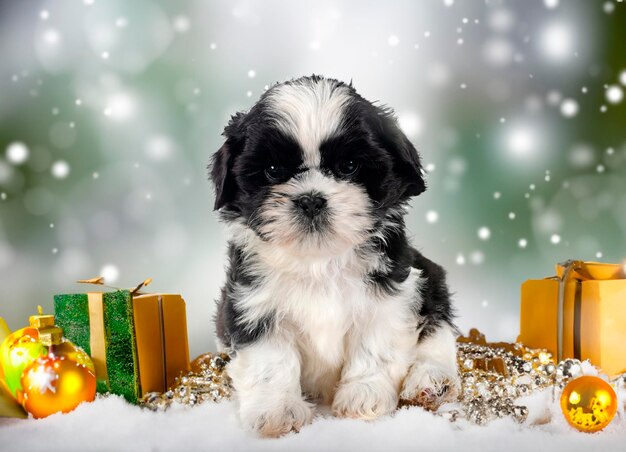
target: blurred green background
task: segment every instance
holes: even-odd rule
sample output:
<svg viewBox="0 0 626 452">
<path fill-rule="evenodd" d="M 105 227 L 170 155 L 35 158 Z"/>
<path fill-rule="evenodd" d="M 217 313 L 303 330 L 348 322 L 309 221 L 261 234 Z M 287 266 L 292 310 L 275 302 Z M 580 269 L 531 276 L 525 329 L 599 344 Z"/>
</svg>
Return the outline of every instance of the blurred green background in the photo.
<svg viewBox="0 0 626 452">
<path fill-rule="evenodd" d="M 213 194 L 205 173 L 209 155 L 220 147 L 222 130 L 231 113 L 249 108 L 269 84 L 314 72 L 352 82 L 363 96 L 395 107 L 402 127 L 420 151 L 428 170 L 429 191 L 415 200 L 408 221 L 414 243 L 428 256 L 447 267 L 462 330 L 477 326 L 491 338 L 513 340 L 518 334 L 519 286 L 524 279 L 551 276 L 555 262 L 569 258 L 623 263 L 626 256 L 626 158 L 624 92 L 626 81 L 626 6 L 620 1 L 559 0 L 497 1 L 260 1 L 31 0 L 0 2 L 0 313 L 13 329 L 24 325 L 38 303 L 52 311 L 52 294 L 80 290 L 74 280 L 103 275 L 114 285 L 129 286 L 153 276 L 152 290 L 180 292 L 187 301 L 191 355 L 214 349 L 212 315 L 224 273 L 225 236 L 212 211 Z"/>
</svg>

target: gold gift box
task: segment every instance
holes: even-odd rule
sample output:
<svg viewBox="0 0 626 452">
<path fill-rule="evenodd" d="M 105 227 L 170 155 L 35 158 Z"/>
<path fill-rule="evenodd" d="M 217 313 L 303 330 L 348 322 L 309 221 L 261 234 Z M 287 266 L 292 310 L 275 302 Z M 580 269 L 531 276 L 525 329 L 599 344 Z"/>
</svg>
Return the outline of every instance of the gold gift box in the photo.
<svg viewBox="0 0 626 452">
<path fill-rule="evenodd" d="M 128 401 L 135 403 L 149 392 L 164 392 L 175 383 L 176 378 L 190 370 L 185 303 L 179 294 L 145 293 L 139 291 L 152 281 L 148 279 L 133 289 L 119 289 L 106 286 L 102 277 L 78 281 L 115 290 L 107 292 L 94 292 L 54 295 L 56 324 L 64 329 L 64 336 L 89 353 L 95 367 L 99 392 L 110 392 L 124 396 Z"/>
<path fill-rule="evenodd" d="M 559 361 L 566 358 L 587 359 L 611 376 L 626 372 L 626 281 L 625 266 L 621 264 L 608 264 L 593 262 L 569 261 L 556 266 L 557 275 L 552 277 L 540 280 L 528 280 L 521 285 L 521 301 L 520 334 L 517 340 L 532 348 L 545 348 Z"/>
</svg>

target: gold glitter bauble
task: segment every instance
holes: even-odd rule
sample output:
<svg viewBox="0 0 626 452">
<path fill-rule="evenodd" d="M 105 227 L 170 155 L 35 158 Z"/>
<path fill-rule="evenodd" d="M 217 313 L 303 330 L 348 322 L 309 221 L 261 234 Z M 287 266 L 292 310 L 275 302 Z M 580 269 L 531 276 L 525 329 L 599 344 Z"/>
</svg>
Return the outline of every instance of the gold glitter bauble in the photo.
<svg viewBox="0 0 626 452">
<path fill-rule="evenodd" d="M 49 353 L 47 356 L 39 358 L 24 370 L 21 380 L 24 392 L 23 407 L 36 418 L 43 418 L 60 411 L 66 413 L 77 407 L 80 403 L 93 401 L 96 393 L 96 378 L 94 373 L 85 365 L 65 357 Z"/>
<path fill-rule="evenodd" d="M 605 381 L 598 377 L 592 376 L 582 376 L 571 381 L 566 385 L 560 399 L 561 409 L 568 423 L 579 431 L 590 433 L 601 430 L 609 424 L 615 415 L 617 408 L 617 396 L 612 387 Z"/>
</svg>

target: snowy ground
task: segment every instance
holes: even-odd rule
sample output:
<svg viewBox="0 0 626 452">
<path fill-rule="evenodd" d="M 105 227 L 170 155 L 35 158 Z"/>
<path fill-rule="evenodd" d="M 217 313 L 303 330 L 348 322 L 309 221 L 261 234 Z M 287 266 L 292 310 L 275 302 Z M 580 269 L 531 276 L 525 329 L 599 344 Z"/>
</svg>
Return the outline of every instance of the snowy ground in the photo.
<svg viewBox="0 0 626 452">
<path fill-rule="evenodd" d="M 605 431 L 591 435 L 577 432 L 568 427 L 554 403 L 550 402 L 549 394 L 539 394 L 527 401 L 530 411 L 529 422 L 552 415 L 552 422 L 537 426 L 519 425 L 509 419 L 501 419 L 482 427 L 459 422 L 453 423 L 418 408 L 404 409 L 389 417 L 373 422 L 338 419 L 320 416 L 298 434 L 291 434 L 279 440 L 258 439 L 253 434 L 242 430 L 237 420 L 234 403 L 206 404 L 192 408 L 179 406 L 166 412 L 156 413 L 130 405 L 117 397 L 102 398 L 91 404 L 84 404 L 73 412 L 65 415 L 58 414 L 42 420 L 0 419 L 0 451 L 29 451 L 34 450 L 59 451 L 120 450 L 147 451 L 186 450 L 232 451 L 247 450 L 278 451 L 319 451 L 323 450 L 356 451 L 374 450 L 397 451 L 437 450 L 484 451 L 490 450 L 523 451 L 543 450 L 560 451 L 626 450 L 626 422 L 623 411 L 623 403 L 617 416 Z"/>
</svg>

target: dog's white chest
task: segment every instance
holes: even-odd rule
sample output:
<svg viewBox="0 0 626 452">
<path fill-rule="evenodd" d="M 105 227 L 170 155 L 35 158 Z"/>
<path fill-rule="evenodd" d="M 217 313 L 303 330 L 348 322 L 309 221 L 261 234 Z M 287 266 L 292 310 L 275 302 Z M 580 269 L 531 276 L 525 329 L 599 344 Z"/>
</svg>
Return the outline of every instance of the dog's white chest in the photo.
<svg viewBox="0 0 626 452">
<path fill-rule="evenodd" d="M 295 281 L 283 281 L 282 287 L 289 286 L 289 298 L 284 300 L 285 318 L 296 330 L 303 355 L 316 358 L 315 361 L 324 362 L 334 366 L 339 365 L 343 359 L 346 334 L 353 328 L 355 319 L 357 306 L 362 304 L 367 296 L 364 282 L 359 278 L 351 277 L 348 273 L 337 272 L 304 279 L 299 278 Z"/>
</svg>

